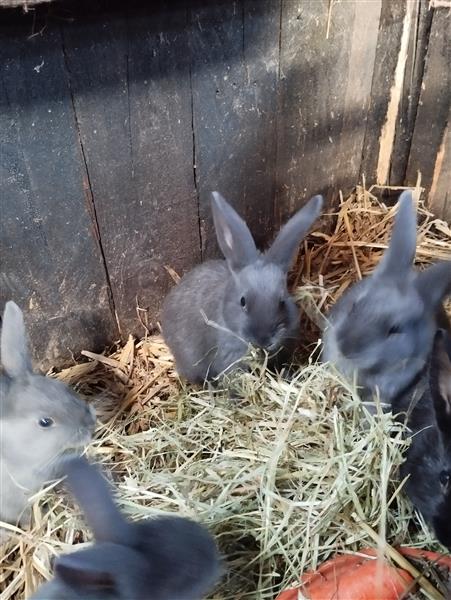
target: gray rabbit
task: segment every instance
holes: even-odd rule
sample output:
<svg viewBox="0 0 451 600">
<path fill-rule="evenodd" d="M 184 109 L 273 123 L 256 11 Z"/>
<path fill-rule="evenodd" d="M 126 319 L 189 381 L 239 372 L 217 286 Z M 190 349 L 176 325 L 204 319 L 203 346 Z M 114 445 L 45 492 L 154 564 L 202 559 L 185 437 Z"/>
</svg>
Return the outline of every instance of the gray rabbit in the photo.
<svg viewBox="0 0 451 600">
<path fill-rule="evenodd" d="M 379 264 L 372 274 L 354 285 L 333 307 L 328 317 L 328 325 L 324 333 L 324 344 L 323 359 L 334 364 L 341 373 L 351 380 L 356 374 L 358 383 L 362 388 L 362 398 L 371 400 L 376 390 L 382 402 L 389 405 L 399 395 L 408 394 L 414 388 L 428 361 L 435 333 L 439 324 L 446 325 L 442 302 L 451 289 L 451 261 L 445 261 L 435 264 L 421 272 L 414 270 L 413 263 L 416 247 L 416 214 L 411 191 L 406 191 L 401 194 L 390 244 Z"/>
<path fill-rule="evenodd" d="M 75 457 L 67 460 L 65 468 L 69 488 L 79 503 L 94 534 L 95 542 L 92 547 L 57 558 L 54 565 L 55 579 L 41 587 L 31 600 L 200 600 L 216 583 L 221 573 L 221 566 L 215 542 L 207 530 L 195 522 L 184 518 L 168 516 L 132 523 L 124 518 L 114 503 L 109 486 L 99 471 L 82 458 Z"/>
<path fill-rule="evenodd" d="M 409 476 L 406 485 L 406 491 L 412 502 L 434 529 L 438 540 L 451 551 L 451 337 L 449 332 L 440 329 L 436 335 L 427 373 L 419 386 L 419 393 L 411 398 L 404 396 L 397 399 L 393 405 L 393 412 L 406 418 L 413 435 L 406 460 L 401 469 L 401 477 Z"/>
<path fill-rule="evenodd" d="M 0 521 L 26 526 L 30 513 L 27 500 L 44 484 L 57 476 L 61 458 L 67 451 L 81 448 L 91 440 L 95 424 L 95 412 L 63 383 L 45 376 L 33 373 L 22 312 L 14 302 L 10 301 L 5 305 L 1 334 L 1 357 L 4 374 L 0 378 Z M 2 540 L 8 537 L 4 527 L 0 532 Z"/>
<path fill-rule="evenodd" d="M 322 196 L 315 196 L 284 225 L 270 248 L 264 254 L 258 251 L 247 225 L 218 192 L 213 192 L 212 197 L 213 218 L 218 242 L 226 260 L 212 260 L 198 266 L 184 276 L 178 285 L 171 290 L 164 302 L 161 321 L 164 337 L 175 358 L 177 370 L 180 374 L 193 383 L 201 383 L 208 379 L 212 379 L 239 364 L 250 344 L 264 349 L 281 361 L 293 351 L 298 336 L 299 320 L 298 310 L 287 289 L 287 274 L 299 244 L 319 215 L 323 204 Z"/>
</svg>

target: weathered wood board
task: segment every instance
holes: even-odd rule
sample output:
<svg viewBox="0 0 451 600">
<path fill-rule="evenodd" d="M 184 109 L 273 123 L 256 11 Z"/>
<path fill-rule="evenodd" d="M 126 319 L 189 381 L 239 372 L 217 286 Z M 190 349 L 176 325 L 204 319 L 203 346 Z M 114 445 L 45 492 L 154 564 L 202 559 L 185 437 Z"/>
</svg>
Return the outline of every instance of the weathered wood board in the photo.
<svg viewBox="0 0 451 600">
<path fill-rule="evenodd" d="M 427 203 L 430 209 L 450 224 L 451 224 L 451 109 L 450 111 L 447 126 L 443 134 L 442 141 L 438 150 L 434 166 L 434 171 L 430 189 L 427 198 Z"/>
<path fill-rule="evenodd" d="M 24 43 L 23 37 L 10 26 L 1 28 L 0 56 L 1 73 L 0 106 L 0 126 L 2 150 L 0 154 L 1 206 L 1 234 L 0 238 L 1 268 L 0 305 L 13 298 L 25 312 L 35 357 L 45 366 L 53 362 L 66 361 L 86 346 L 101 348 L 107 339 L 114 338 L 117 334 L 109 303 L 107 279 L 90 210 L 85 171 L 80 150 L 72 105 L 58 32 L 50 32 L 45 36 L 36 36 Z"/>
<path fill-rule="evenodd" d="M 434 11 L 430 9 L 430 0 L 419 0 L 413 3 L 413 11 L 410 28 L 406 62 L 405 66 L 403 86 L 399 105 L 392 151 L 391 155 L 389 181 L 392 186 L 402 185 L 405 180 L 419 100 L 422 85 L 426 53 L 429 41 L 430 31 Z M 391 7 L 398 4 L 390 2 Z"/>
<path fill-rule="evenodd" d="M 181 274 L 200 261 L 200 249 L 196 195 L 193 172 L 193 145 L 191 120 L 190 66 L 188 49 L 186 8 L 176 8 L 171 11 L 158 10 L 154 3 L 153 11 L 128 15 L 102 16 L 81 27 L 74 23 L 64 26 L 64 45 L 81 140 L 86 158 L 88 173 L 117 314 L 122 334 L 144 335 L 145 331 L 140 320 L 153 327 L 163 295 L 172 281 L 165 267 L 170 266 Z"/>
<path fill-rule="evenodd" d="M 301 1 L 284 2 L 281 23 L 280 100 L 278 109 L 277 182 L 276 204 L 280 221 L 290 214 L 310 196 L 322 192 L 332 202 L 336 200 L 340 188 L 346 194 L 355 186 L 358 179 L 368 110 L 381 7 L 381 2 L 372 0 L 355 2 L 331 3 L 324 1 Z"/>
<path fill-rule="evenodd" d="M 193 124 L 195 173 L 199 200 L 203 259 L 218 255 L 210 208 L 210 191 L 218 190 L 237 208 L 248 224 L 258 244 L 263 244 L 273 233 L 277 96 L 279 45 L 280 1 L 270 0 L 256 2 L 241 0 L 227 3 L 216 3 L 193 6 L 190 12 L 190 41 L 192 57 L 191 77 L 193 100 Z"/>
<path fill-rule="evenodd" d="M 414 9 L 414 3 L 391 2 L 384 0 L 382 6 L 376 53 L 372 78 L 371 105 L 366 126 L 365 137 L 360 168 L 362 178 L 371 183 L 377 182 L 377 173 L 382 141 L 382 133 L 387 126 L 388 112 L 391 99 L 395 103 L 390 112 L 396 111 L 389 126 L 392 128 L 397 118 L 398 104 L 392 97 L 396 89 L 395 80 L 398 63 L 402 60 L 400 56 L 403 32 L 406 28 L 404 45 L 407 52 L 407 39 Z M 388 149 L 382 148 L 382 152 L 388 152 L 388 166 L 390 162 L 395 131 L 393 127 L 393 139 L 388 139 Z M 403 73 L 400 72 L 398 86 L 400 92 Z"/>
<path fill-rule="evenodd" d="M 421 91 L 413 135 L 406 176 L 406 183 L 413 185 L 421 172 L 421 185 L 426 188 L 426 195 L 433 208 L 437 209 L 448 204 L 444 217 L 449 219 L 449 200 L 438 197 L 444 193 L 449 197 L 451 184 L 451 155 L 449 151 L 449 128 L 451 105 L 451 21 L 449 9 L 441 7 L 434 10 L 433 14 Z M 444 184 L 437 185 L 440 180 Z"/>
</svg>

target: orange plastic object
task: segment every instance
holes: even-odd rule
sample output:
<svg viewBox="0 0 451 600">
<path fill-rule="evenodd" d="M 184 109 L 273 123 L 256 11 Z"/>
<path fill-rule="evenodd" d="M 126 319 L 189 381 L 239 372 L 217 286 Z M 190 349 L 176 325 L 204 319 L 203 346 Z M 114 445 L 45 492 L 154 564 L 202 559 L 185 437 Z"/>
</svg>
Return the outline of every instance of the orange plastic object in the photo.
<svg viewBox="0 0 451 600">
<path fill-rule="evenodd" d="M 420 549 L 416 548 L 398 548 L 398 551 L 404 556 L 408 558 L 422 559 L 446 568 L 451 571 L 451 555 L 444 555 L 434 552 Z"/>
<path fill-rule="evenodd" d="M 378 553 L 373 549 L 365 549 L 358 555 L 341 555 L 328 560 L 315 571 L 306 572 L 301 578 L 301 585 L 297 588 L 284 591 L 278 596 L 277 600 L 297 600 L 300 592 L 303 597 L 312 600 L 399 600 L 412 586 L 413 578 L 409 573 L 401 568 L 392 566 L 387 562 L 380 563 L 375 557 Z M 442 555 L 432 552 L 409 548 L 402 548 L 398 551 L 407 557 L 427 560 L 451 569 L 451 557 Z"/>
</svg>

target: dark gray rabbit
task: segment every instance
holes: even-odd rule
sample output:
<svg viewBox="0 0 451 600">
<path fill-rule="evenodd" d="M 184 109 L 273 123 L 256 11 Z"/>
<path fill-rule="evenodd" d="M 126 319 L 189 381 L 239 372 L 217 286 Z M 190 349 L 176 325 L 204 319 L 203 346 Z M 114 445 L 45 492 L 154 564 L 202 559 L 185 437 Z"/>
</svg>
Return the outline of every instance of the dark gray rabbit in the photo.
<svg viewBox="0 0 451 600">
<path fill-rule="evenodd" d="M 249 344 L 265 349 L 269 354 L 280 358 L 294 349 L 298 335 L 299 321 L 298 310 L 287 289 L 287 273 L 299 244 L 319 215 L 323 204 L 322 196 L 315 196 L 283 226 L 272 245 L 265 253 L 260 253 L 245 222 L 218 192 L 213 192 L 212 197 L 213 218 L 218 242 L 226 260 L 212 260 L 196 267 L 182 278 L 179 284 L 171 290 L 164 302 L 161 323 L 164 337 L 175 358 L 177 371 L 191 382 L 201 383 L 207 379 L 212 379 L 239 363 L 248 350 Z"/>
<path fill-rule="evenodd" d="M 435 333 L 441 318 L 444 322 L 442 302 L 451 289 L 451 261 L 445 261 L 435 264 L 421 272 L 414 270 L 413 265 L 416 248 L 416 213 L 411 192 L 407 190 L 401 194 L 390 244 L 378 266 L 372 274 L 354 285 L 333 307 L 328 317 L 328 324 L 324 333 L 324 344 L 323 359 L 334 364 L 341 373 L 351 380 L 357 374 L 357 382 L 362 388 L 363 399 L 370 399 L 377 390 L 381 401 L 388 404 L 399 395 L 411 391 L 428 361 Z"/>
<path fill-rule="evenodd" d="M 128 522 L 115 505 L 108 484 L 99 471 L 82 458 L 76 457 L 67 461 L 65 469 L 69 488 L 79 503 L 94 534 L 95 542 L 92 547 L 57 558 L 54 565 L 55 579 L 41 587 L 31 600 L 200 600 L 216 583 L 221 573 L 220 561 L 215 543 L 211 535 L 202 526 L 191 520 L 172 516 L 166 516 L 135 523 Z"/>
<path fill-rule="evenodd" d="M 28 499 L 41 488 L 43 484 L 58 476 L 61 458 L 66 452 L 80 449 L 90 441 L 95 427 L 95 411 L 63 383 L 33 372 L 31 364 L 22 312 L 14 302 L 6 302 L 1 331 L 1 355 L 3 374 L 0 378 L 1 397 L 0 402 L 0 520 L 14 524 L 26 525 L 29 517 Z M 0 529 L 0 536 L 4 540 L 8 535 L 5 529 Z"/>
<path fill-rule="evenodd" d="M 434 529 L 438 540 L 451 551 L 451 338 L 450 333 L 440 329 L 436 334 L 429 366 L 428 373 L 424 378 L 418 394 L 412 398 L 403 397 L 394 402 L 393 409 L 394 414 L 404 413 L 413 435 L 406 460 L 401 469 L 401 477 L 409 476 L 406 485 L 406 491 L 412 502 Z"/>
</svg>

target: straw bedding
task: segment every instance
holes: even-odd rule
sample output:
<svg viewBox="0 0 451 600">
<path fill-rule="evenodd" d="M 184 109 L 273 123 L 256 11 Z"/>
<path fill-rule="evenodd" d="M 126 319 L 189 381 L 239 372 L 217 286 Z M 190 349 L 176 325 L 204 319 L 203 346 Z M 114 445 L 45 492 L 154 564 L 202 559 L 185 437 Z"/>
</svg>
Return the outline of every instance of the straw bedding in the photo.
<svg viewBox="0 0 451 600">
<path fill-rule="evenodd" d="M 215 535 L 226 561 L 227 575 L 210 597 L 221 600 L 243 598 L 270 599 L 280 590 L 297 581 L 300 573 L 315 566 L 337 552 L 350 552 L 366 546 L 407 544 L 441 550 L 402 493 L 397 471 L 405 444 L 402 427 L 394 423 L 389 415 L 366 415 L 352 386 L 340 380 L 338 375 L 317 362 L 322 313 L 352 282 L 372 269 L 389 236 L 393 214 L 369 192 L 361 189 L 341 204 L 333 234 L 315 233 L 306 240 L 291 282 L 303 311 L 304 345 L 301 354 L 304 368 L 273 375 L 257 360 L 251 373 L 234 378 L 233 385 L 241 399 L 231 400 L 225 390 L 227 383 L 213 391 L 186 386 L 177 378 L 170 355 L 159 335 L 117 346 L 105 357 L 86 352 L 89 359 L 55 375 L 95 401 L 100 419 L 96 437 L 87 454 L 107 467 L 116 483 L 119 505 L 132 520 L 172 511 L 203 521 Z M 78 510 L 61 488 L 53 486 L 35 496 L 32 531 L 16 531 L 3 551 L 0 579 L 0 600 L 26 598 L 43 579 L 50 577 L 52 557 L 91 540 Z M 434 218 L 420 206 L 420 221 L 417 258 L 419 266 L 451 255 L 451 232 L 447 224 Z"/>
</svg>

